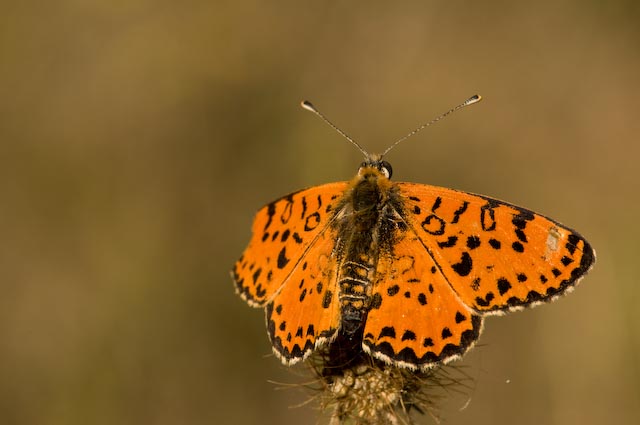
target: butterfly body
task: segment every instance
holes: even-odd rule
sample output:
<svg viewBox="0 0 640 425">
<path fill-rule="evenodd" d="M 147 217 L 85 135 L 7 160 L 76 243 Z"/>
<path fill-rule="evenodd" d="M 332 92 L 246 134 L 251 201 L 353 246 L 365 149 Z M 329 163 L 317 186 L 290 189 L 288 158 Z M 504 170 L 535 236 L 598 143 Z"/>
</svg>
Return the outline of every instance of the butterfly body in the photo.
<svg viewBox="0 0 640 425">
<path fill-rule="evenodd" d="M 383 166 L 381 161 L 362 164 L 357 175 L 343 195 L 337 206 L 339 213 L 333 225 L 335 233 L 339 242 L 334 250 L 339 271 L 337 281 L 339 289 L 339 298 L 341 314 L 340 328 L 347 336 L 355 335 L 362 327 L 372 303 L 373 287 L 377 271 L 376 268 L 380 254 L 391 251 L 393 234 L 391 228 L 395 225 L 393 204 L 396 196 L 393 187 L 386 175 L 381 170 Z M 386 173 L 390 169 L 384 168 Z"/>
</svg>

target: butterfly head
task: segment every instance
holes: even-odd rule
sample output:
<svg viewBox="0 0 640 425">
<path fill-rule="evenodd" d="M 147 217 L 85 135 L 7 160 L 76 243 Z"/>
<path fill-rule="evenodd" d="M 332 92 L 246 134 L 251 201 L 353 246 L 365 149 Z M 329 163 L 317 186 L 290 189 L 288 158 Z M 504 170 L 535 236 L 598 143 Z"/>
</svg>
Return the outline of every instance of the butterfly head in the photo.
<svg viewBox="0 0 640 425">
<path fill-rule="evenodd" d="M 390 179 L 392 175 L 392 168 L 390 163 L 386 161 L 382 160 L 382 156 L 378 154 L 366 154 L 365 161 L 361 163 L 358 172 L 358 177 L 366 177 L 371 174 L 381 174 L 388 179 Z"/>
</svg>

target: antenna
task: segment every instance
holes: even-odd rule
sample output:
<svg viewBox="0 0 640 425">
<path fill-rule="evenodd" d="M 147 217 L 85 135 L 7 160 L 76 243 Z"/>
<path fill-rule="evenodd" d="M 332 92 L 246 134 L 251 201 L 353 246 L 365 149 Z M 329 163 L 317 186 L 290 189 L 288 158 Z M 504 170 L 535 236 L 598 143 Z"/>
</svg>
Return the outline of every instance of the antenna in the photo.
<svg viewBox="0 0 640 425">
<path fill-rule="evenodd" d="M 456 111 L 465 107 L 479 102 L 483 98 L 479 95 L 474 95 L 462 103 L 458 105 L 446 112 L 426 123 L 422 125 L 398 140 L 385 150 L 380 157 L 381 158 L 384 156 L 392 149 L 401 142 L 414 135 L 423 129 L 441 120 Z"/>
<path fill-rule="evenodd" d="M 321 113 L 317 110 L 311 102 L 305 100 L 301 102 L 301 106 L 305 109 L 312 112 L 318 116 L 326 123 L 336 131 L 344 137 L 359 149 L 367 159 L 371 155 L 367 152 L 356 142 L 348 135 L 340 129 L 330 121 Z"/>
<path fill-rule="evenodd" d="M 474 95 L 462 103 L 428 122 L 422 125 L 398 140 L 390 146 L 380 155 L 375 157 L 379 160 L 397 145 L 401 142 L 414 135 L 423 129 L 439 121 L 458 110 L 476 103 L 483 99 L 480 95 Z M 356 142 L 352 138 L 326 118 L 323 114 L 318 111 L 311 102 L 305 100 L 301 102 L 301 106 L 305 109 L 312 112 L 322 119 L 326 123 L 345 138 L 359 149 L 368 160 L 374 157 L 365 150 Z"/>
</svg>

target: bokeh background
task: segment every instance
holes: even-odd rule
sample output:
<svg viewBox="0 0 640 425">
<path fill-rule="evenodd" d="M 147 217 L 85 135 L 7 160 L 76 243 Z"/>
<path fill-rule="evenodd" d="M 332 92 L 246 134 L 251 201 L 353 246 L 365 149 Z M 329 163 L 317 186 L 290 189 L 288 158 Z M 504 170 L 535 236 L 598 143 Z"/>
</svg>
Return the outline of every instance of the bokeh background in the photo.
<svg viewBox="0 0 640 425">
<path fill-rule="evenodd" d="M 271 354 L 261 310 L 248 308 L 236 295 L 228 272 L 248 241 L 253 214 L 262 205 L 295 189 L 353 177 L 361 154 L 321 121 L 298 106 L 305 97 L 371 151 L 379 151 L 420 124 L 478 92 L 486 99 L 406 141 L 389 155 L 397 179 L 434 184 L 487 194 L 545 213 L 581 231 L 599 252 L 597 266 L 574 293 L 551 305 L 487 321 L 481 344 L 461 362 L 474 384 L 461 395 L 453 392 L 440 409 L 446 424 L 631 424 L 640 421 L 640 288 L 638 275 L 640 194 L 638 100 L 640 96 L 640 8 L 635 1 L 503 1 L 311 2 L 102 0 L 104 1 L 2 2 L 0 28 L 0 424 L 317 424 L 319 413 L 310 406 L 293 408 L 311 395 L 288 384 L 306 380 L 282 366 Z"/>
</svg>

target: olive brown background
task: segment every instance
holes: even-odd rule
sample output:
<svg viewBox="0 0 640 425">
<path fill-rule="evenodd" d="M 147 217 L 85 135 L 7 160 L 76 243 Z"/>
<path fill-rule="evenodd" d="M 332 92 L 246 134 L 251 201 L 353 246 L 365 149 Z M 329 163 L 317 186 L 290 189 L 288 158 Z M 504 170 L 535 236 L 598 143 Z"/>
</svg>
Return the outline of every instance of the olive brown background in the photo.
<svg viewBox="0 0 640 425">
<path fill-rule="evenodd" d="M 287 384 L 308 380 L 284 367 L 271 355 L 261 310 L 248 308 L 236 295 L 228 272 L 248 241 L 253 214 L 263 204 L 300 188 L 353 177 L 361 158 L 360 152 L 298 104 L 305 97 L 368 149 L 378 152 L 417 126 L 477 92 L 486 98 L 401 144 L 387 158 L 394 166 L 395 178 L 487 194 L 539 211 L 581 231 L 599 253 L 596 266 L 574 293 L 552 304 L 487 321 L 480 343 L 461 363 L 473 380 L 472 388 L 453 394 L 442 403 L 444 423 L 593 424 L 640 421 L 640 287 L 638 275 L 640 194 L 639 149 L 640 6 L 632 1 L 443 2 L 231 1 L 37 1 L 2 2 L 0 31 L 0 424 L 317 424 L 319 414 L 311 407 L 294 408 L 311 395 Z"/>
</svg>

